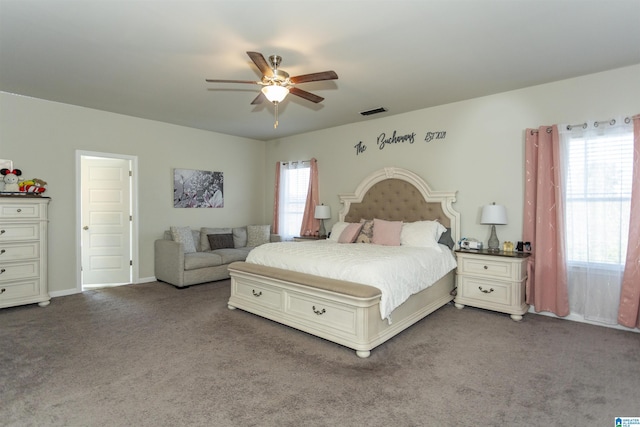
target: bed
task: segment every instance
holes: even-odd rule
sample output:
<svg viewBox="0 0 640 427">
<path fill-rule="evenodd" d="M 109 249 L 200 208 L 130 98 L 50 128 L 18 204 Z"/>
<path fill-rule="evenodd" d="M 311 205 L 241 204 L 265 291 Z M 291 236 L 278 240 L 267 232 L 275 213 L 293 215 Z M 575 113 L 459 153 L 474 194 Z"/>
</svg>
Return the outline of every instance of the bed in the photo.
<svg viewBox="0 0 640 427">
<path fill-rule="evenodd" d="M 447 272 L 433 284 L 411 295 L 384 317 L 381 288 L 353 280 L 345 280 L 249 262 L 236 262 L 229 266 L 231 281 L 231 294 L 228 304 L 229 310 L 238 308 L 353 349 L 360 358 L 369 357 L 372 349 L 383 343 L 452 300 L 455 285 L 454 268 Z M 436 220 L 446 227 L 452 243 L 460 240 L 460 215 L 451 207 L 455 200 L 455 192 L 433 191 L 425 181 L 413 172 L 395 167 L 387 167 L 372 173 L 361 182 L 353 193 L 339 195 L 342 206 L 339 215 L 339 222 L 358 223 L 363 219 L 378 219 L 411 223 L 418 221 Z M 286 243 L 292 245 L 312 245 L 305 243 Z M 451 251 L 446 247 L 442 246 L 444 251 Z"/>
</svg>

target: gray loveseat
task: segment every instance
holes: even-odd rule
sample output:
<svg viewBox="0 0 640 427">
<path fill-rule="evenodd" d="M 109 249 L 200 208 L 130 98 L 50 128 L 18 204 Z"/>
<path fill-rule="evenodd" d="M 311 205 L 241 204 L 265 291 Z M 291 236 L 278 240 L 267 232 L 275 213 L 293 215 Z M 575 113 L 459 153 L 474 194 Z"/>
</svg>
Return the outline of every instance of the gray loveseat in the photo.
<svg viewBox="0 0 640 427">
<path fill-rule="evenodd" d="M 279 235 L 271 234 L 269 226 L 249 226 L 230 228 L 210 228 L 204 227 L 198 230 L 189 229 L 185 227 L 173 227 L 169 230 L 165 231 L 163 239 L 159 239 L 154 242 L 154 249 L 155 275 L 156 279 L 173 285 L 180 288 L 202 283 L 226 279 L 230 277 L 227 268 L 229 264 L 235 261 L 244 261 L 252 248 L 260 244 L 282 240 Z"/>
</svg>

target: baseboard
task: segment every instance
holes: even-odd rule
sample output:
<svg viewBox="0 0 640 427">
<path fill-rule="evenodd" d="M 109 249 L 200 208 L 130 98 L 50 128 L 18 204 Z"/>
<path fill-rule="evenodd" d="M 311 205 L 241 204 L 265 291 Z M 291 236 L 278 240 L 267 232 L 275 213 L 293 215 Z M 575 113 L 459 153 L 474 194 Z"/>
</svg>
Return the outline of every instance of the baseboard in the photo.
<svg viewBox="0 0 640 427">
<path fill-rule="evenodd" d="M 550 312 L 536 312 L 534 306 L 530 306 L 528 312 L 531 313 L 556 318 L 562 320 L 566 320 L 589 324 L 591 325 L 604 327 L 631 332 L 640 333 L 640 329 L 636 328 L 630 328 L 617 324 L 615 325 L 596 322 L 584 319 L 581 315 L 575 313 L 571 313 L 567 316 L 563 317 L 560 317 Z"/>
<path fill-rule="evenodd" d="M 49 294 L 51 298 L 53 298 L 71 295 L 79 293 L 81 293 L 81 291 L 76 288 L 71 288 L 73 289 L 68 289 L 57 291 L 50 291 Z M 154 277 L 156 276 L 150 276 L 152 277 L 141 278 L 133 284 L 138 283 L 148 283 L 157 281 L 158 280 Z"/>
</svg>

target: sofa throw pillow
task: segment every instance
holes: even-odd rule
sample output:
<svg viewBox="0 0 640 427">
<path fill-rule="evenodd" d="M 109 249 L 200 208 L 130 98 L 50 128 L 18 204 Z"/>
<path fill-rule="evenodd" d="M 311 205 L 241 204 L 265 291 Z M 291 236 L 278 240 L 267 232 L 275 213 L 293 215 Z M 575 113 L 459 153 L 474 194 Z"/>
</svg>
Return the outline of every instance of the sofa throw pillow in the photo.
<svg viewBox="0 0 640 427">
<path fill-rule="evenodd" d="M 373 225 L 373 234 L 372 243 L 380 245 L 393 246 L 400 246 L 401 240 L 401 232 L 403 224 L 402 221 L 388 221 L 374 218 Z"/>
<path fill-rule="evenodd" d="M 208 239 L 211 250 L 221 249 L 228 248 L 234 248 L 233 234 L 229 233 L 230 234 L 212 234 L 208 235 Z"/>
<path fill-rule="evenodd" d="M 247 247 L 256 247 L 266 243 L 270 243 L 270 225 L 248 225 L 247 228 Z"/>
<path fill-rule="evenodd" d="M 338 243 L 354 243 L 359 234 L 363 224 L 361 223 L 349 223 L 344 229 L 341 233 L 338 239 Z"/>
<path fill-rule="evenodd" d="M 235 227 L 237 228 L 233 228 L 232 232 L 234 241 L 234 247 L 237 248 L 242 248 L 247 246 L 247 228 L 245 227 Z"/>
<path fill-rule="evenodd" d="M 203 227 L 200 229 L 199 238 L 201 251 L 207 251 L 211 249 L 208 236 L 212 234 L 232 234 L 232 228 L 223 228 Z"/>
<path fill-rule="evenodd" d="M 355 241 L 357 243 L 371 243 L 373 238 L 373 220 L 369 220 L 361 219 L 360 223 L 363 225 Z"/>
<path fill-rule="evenodd" d="M 193 235 L 190 227 L 179 227 L 171 226 L 170 229 L 173 240 L 177 242 L 182 243 L 184 247 L 184 253 L 191 253 L 196 252 L 196 248 L 195 243 L 193 239 Z"/>
</svg>

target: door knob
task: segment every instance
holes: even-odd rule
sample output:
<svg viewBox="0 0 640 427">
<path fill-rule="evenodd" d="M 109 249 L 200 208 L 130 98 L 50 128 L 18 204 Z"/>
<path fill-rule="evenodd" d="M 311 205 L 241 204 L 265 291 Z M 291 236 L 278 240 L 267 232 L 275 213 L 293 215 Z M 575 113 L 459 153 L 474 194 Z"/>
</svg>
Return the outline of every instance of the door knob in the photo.
<svg viewBox="0 0 640 427">
<path fill-rule="evenodd" d="M 88 226 L 84 226 L 83 229 L 83 230 L 87 230 L 90 228 Z"/>
</svg>

